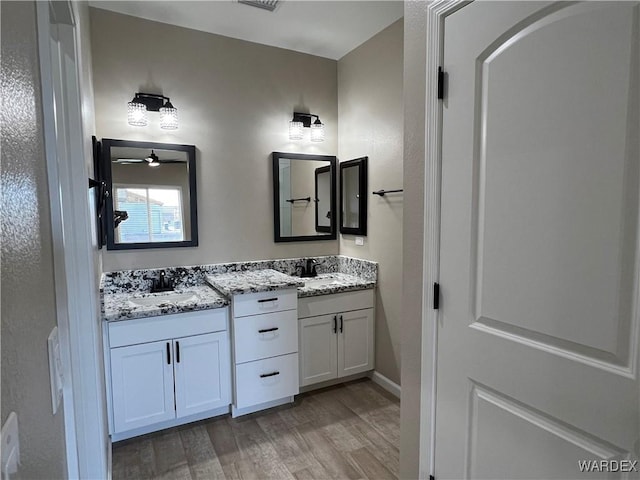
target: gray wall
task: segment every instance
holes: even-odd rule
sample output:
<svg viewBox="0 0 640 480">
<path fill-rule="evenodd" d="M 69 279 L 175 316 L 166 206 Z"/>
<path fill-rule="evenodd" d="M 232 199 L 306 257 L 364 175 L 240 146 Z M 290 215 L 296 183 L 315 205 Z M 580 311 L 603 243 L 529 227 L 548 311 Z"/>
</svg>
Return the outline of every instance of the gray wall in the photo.
<svg viewBox="0 0 640 480">
<path fill-rule="evenodd" d="M 376 313 L 376 370 L 394 382 L 400 383 L 400 353 L 402 318 L 402 248 L 404 195 L 394 193 L 384 197 L 371 195 L 372 190 L 403 188 L 403 20 L 399 20 L 339 60 L 338 65 L 339 119 L 339 159 L 343 161 L 368 155 L 368 235 L 363 246 L 355 246 L 355 236 L 342 234 L 340 244 L 340 254 L 373 260 L 379 262 Z"/>
<path fill-rule="evenodd" d="M 1 419 L 3 423 L 12 410 L 18 414 L 20 433 L 21 463 L 21 478 L 64 478 L 66 474 L 65 441 L 62 410 L 52 416 L 47 350 L 47 336 L 56 323 L 51 226 L 43 141 L 42 110 L 37 46 L 35 2 L 1 2 L 1 26 L 2 100 L 1 119 L 2 131 L 1 146 L 2 172 L 1 233 L 2 330 L 1 347 Z"/>
<path fill-rule="evenodd" d="M 404 210 L 403 240 L 402 311 L 403 322 L 402 337 L 402 375 L 400 471 L 401 478 L 410 479 L 418 478 L 421 405 L 422 329 L 421 321 L 422 309 L 422 277 L 424 210 L 425 103 L 426 19 L 426 9 L 429 3 L 419 0 L 405 2 L 404 61 Z"/>
<path fill-rule="evenodd" d="M 199 235 L 200 247 L 190 248 L 104 252 L 102 258 L 104 271 L 136 268 L 202 264 L 218 262 L 333 254 L 338 254 L 338 241 L 275 244 L 273 240 L 272 180 L 270 156 L 272 151 L 335 155 L 337 148 L 337 61 L 145 20 L 91 8 L 91 29 L 97 137 L 191 144 L 197 146 Z M 180 128 L 172 133 L 158 128 L 158 113 L 149 113 L 150 124 L 146 127 L 130 127 L 126 120 L 126 105 L 137 91 L 168 95 L 178 110 Z M 288 122 L 296 108 L 305 108 L 321 117 L 326 126 L 326 138 L 323 143 L 313 144 L 307 140 L 292 142 L 288 140 Z"/>
</svg>

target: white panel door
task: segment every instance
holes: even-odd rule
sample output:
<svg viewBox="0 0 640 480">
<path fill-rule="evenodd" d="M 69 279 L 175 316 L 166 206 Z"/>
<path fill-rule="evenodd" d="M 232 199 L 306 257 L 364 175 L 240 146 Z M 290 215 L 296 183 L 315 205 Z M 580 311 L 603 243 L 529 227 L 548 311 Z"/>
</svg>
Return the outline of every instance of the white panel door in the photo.
<svg viewBox="0 0 640 480">
<path fill-rule="evenodd" d="M 299 320 L 299 335 L 300 387 L 337 378 L 337 315 L 332 314 L 305 318 Z"/>
<path fill-rule="evenodd" d="M 365 309 L 338 314 L 338 377 L 346 376 L 371 370 L 374 368 L 374 309 Z"/>
<path fill-rule="evenodd" d="M 231 403 L 231 369 L 228 333 L 225 331 L 174 339 L 175 361 L 174 365 L 175 377 L 176 404 L 176 414 L 178 418 L 226 406 Z"/>
<path fill-rule="evenodd" d="M 114 428 L 115 433 L 122 432 L 175 418 L 173 367 L 173 360 L 171 352 L 171 341 L 154 342 L 110 349 Z"/>
<path fill-rule="evenodd" d="M 638 2 L 472 2 L 445 19 L 444 69 L 449 73 L 443 109 L 440 281 L 442 293 L 438 332 L 435 461 L 436 478 L 625 478 L 623 472 L 581 474 L 580 461 L 636 460 L 640 446 L 638 363 L 638 216 L 640 165 L 640 7 Z"/>
</svg>

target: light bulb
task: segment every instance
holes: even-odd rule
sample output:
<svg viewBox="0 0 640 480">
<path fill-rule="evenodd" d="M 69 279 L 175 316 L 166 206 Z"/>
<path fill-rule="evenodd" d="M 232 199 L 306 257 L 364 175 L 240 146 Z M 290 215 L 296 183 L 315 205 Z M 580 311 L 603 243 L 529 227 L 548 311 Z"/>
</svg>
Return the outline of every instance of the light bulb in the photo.
<svg viewBox="0 0 640 480">
<path fill-rule="evenodd" d="M 289 139 L 292 140 L 299 140 L 303 139 L 303 123 L 298 121 L 295 121 L 291 120 L 289 126 Z"/>
<path fill-rule="evenodd" d="M 311 129 L 310 140 L 313 142 L 323 142 L 325 137 L 325 132 L 324 125 L 317 120 L 316 122 L 311 125 Z"/>
<path fill-rule="evenodd" d="M 174 130 L 178 128 L 178 120 L 177 109 L 168 101 L 164 106 L 159 109 L 160 117 L 160 128 L 167 130 Z"/>
<path fill-rule="evenodd" d="M 127 111 L 128 124 L 134 126 L 147 126 L 147 107 L 143 104 L 132 101 L 128 103 L 128 113 Z"/>
</svg>

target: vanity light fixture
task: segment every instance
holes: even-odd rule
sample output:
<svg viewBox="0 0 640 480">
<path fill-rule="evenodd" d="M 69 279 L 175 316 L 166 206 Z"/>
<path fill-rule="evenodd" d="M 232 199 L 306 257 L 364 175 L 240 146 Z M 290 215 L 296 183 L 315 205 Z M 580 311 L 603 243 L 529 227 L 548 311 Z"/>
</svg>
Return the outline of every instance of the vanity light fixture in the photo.
<svg viewBox="0 0 640 480">
<path fill-rule="evenodd" d="M 147 111 L 156 111 L 160 113 L 160 126 L 162 129 L 173 130 L 178 128 L 178 123 L 177 110 L 171 103 L 169 97 L 156 94 L 142 93 L 138 92 L 128 104 L 128 124 L 134 126 L 146 126 L 148 122 L 147 115 Z"/>
<path fill-rule="evenodd" d="M 325 135 L 324 125 L 321 121 L 318 115 L 306 113 L 294 112 L 293 117 L 289 124 L 289 140 L 301 140 L 304 136 L 303 128 L 310 128 L 310 140 L 313 142 L 320 142 L 324 141 Z"/>
</svg>

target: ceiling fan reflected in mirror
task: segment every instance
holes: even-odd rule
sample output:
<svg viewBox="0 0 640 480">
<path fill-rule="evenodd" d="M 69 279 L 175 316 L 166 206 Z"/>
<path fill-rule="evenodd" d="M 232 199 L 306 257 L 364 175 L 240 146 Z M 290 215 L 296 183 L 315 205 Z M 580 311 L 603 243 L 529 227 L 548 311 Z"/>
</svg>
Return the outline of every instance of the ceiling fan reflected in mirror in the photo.
<svg viewBox="0 0 640 480">
<path fill-rule="evenodd" d="M 145 162 L 151 167 L 157 167 L 164 163 L 185 163 L 184 161 L 176 158 L 172 159 L 163 159 L 159 158 L 157 154 L 152 149 L 151 152 L 147 157 L 141 158 L 120 158 L 116 159 L 113 163 L 124 164 L 139 164 Z"/>
<path fill-rule="evenodd" d="M 149 162 L 149 166 L 152 167 L 158 167 L 160 164 L 159 158 L 155 153 L 152 149 L 150 156 L 144 159 Z"/>
</svg>

